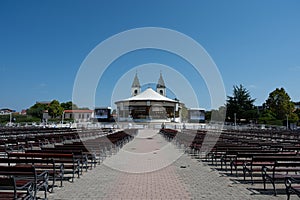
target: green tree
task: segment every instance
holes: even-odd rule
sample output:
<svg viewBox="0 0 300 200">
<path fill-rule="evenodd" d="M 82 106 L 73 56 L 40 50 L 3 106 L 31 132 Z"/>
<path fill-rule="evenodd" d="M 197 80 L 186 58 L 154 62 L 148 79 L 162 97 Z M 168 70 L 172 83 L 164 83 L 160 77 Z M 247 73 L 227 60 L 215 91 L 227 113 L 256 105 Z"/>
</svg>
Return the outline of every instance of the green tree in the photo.
<svg viewBox="0 0 300 200">
<path fill-rule="evenodd" d="M 208 122 L 211 120 L 212 112 L 213 110 L 209 111 L 206 111 L 205 114 L 205 121 Z"/>
<path fill-rule="evenodd" d="M 54 100 L 49 104 L 48 110 L 48 114 L 53 118 L 55 118 L 62 115 L 64 109 L 61 106 L 59 102 L 60 101 Z"/>
<path fill-rule="evenodd" d="M 233 122 L 236 114 L 236 117 L 237 121 L 241 121 L 241 119 L 245 119 L 248 123 L 251 119 L 253 119 L 257 117 L 257 110 L 256 110 L 254 105 L 255 99 L 252 99 L 249 91 L 242 85 L 238 86 L 233 86 L 233 96 L 228 96 L 227 99 L 227 105 L 226 103 L 227 111 L 227 120 Z"/>
<path fill-rule="evenodd" d="M 264 124 L 277 125 L 282 125 L 282 121 L 276 119 L 276 117 L 274 113 L 269 110 L 265 109 L 260 115 L 258 121 L 260 124 Z"/>
<path fill-rule="evenodd" d="M 294 112 L 297 116 L 298 118 L 298 122 L 300 118 L 300 109 L 299 108 L 294 111 Z"/>
<path fill-rule="evenodd" d="M 73 101 L 67 101 L 69 102 L 61 103 L 61 107 L 65 110 L 74 110 L 78 109 L 78 106 L 75 104 L 71 102 Z"/>
<path fill-rule="evenodd" d="M 36 118 L 42 119 L 43 117 L 43 115 L 44 111 L 48 109 L 48 105 L 47 104 L 37 103 L 35 104 L 29 108 L 26 112 L 27 112 L 27 115 L 29 115 L 33 117 L 38 117 Z"/>
<path fill-rule="evenodd" d="M 294 104 L 291 100 L 289 96 L 284 89 L 285 88 L 277 88 L 272 92 L 270 93 L 268 98 L 266 101 L 265 106 L 266 104 L 266 109 L 273 113 L 274 113 L 275 118 L 279 120 L 284 120 L 288 117 L 286 116 L 291 116 L 295 117 L 292 113 L 294 109 Z"/>
<path fill-rule="evenodd" d="M 297 123 L 299 121 L 299 117 L 298 117 L 297 113 L 294 112 L 289 115 L 288 116 L 288 121 L 291 123 Z"/>
</svg>

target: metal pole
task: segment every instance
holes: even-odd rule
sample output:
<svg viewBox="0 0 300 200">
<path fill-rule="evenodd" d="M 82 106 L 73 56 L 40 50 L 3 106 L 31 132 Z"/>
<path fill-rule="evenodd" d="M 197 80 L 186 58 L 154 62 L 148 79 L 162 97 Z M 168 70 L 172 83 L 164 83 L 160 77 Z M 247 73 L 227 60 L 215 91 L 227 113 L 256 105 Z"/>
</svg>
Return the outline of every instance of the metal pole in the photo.
<svg viewBox="0 0 300 200">
<path fill-rule="evenodd" d="M 12 113 L 10 111 L 10 125 L 8 126 L 12 126 Z"/>
<path fill-rule="evenodd" d="M 174 123 L 175 121 L 175 115 L 176 109 L 176 105 L 175 103 L 174 110 Z"/>
<path fill-rule="evenodd" d="M 65 112 L 63 110 L 62 117 L 62 123 L 61 127 L 63 127 L 64 119 L 64 114 Z"/>
<path fill-rule="evenodd" d="M 234 125 L 236 128 L 236 113 L 234 113 Z"/>
<path fill-rule="evenodd" d="M 287 131 L 289 129 L 288 124 L 288 114 L 286 115 L 287 119 L 286 127 Z"/>
</svg>

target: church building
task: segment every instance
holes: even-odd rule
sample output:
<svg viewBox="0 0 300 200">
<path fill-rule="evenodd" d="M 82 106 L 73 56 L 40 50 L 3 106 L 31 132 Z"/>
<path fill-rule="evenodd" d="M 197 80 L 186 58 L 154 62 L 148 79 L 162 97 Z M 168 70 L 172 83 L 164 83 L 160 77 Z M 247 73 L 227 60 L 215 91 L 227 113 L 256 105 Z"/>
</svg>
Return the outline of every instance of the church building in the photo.
<svg viewBox="0 0 300 200">
<path fill-rule="evenodd" d="M 166 96 L 167 89 L 162 75 L 160 72 L 160 76 L 156 85 L 156 91 L 149 87 L 145 91 L 141 91 L 141 86 L 137 75 L 136 73 L 131 87 L 131 97 L 126 99 L 120 100 L 114 103 L 117 105 L 118 121 L 123 121 L 146 122 L 171 122 L 173 121 L 180 122 L 180 110 L 181 106 L 179 101 L 171 99 Z"/>
</svg>

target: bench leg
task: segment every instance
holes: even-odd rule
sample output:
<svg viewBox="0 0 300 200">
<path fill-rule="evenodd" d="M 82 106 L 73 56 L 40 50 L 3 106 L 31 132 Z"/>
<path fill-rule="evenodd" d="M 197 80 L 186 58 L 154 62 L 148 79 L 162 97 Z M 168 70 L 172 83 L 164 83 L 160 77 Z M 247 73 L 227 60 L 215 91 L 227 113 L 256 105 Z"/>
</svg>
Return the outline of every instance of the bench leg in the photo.
<svg viewBox="0 0 300 200">
<path fill-rule="evenodd" d="M 47 195 L 48 189 L 48 185 L 47 185 L 45 186 L 44 187 L 44 199 L 47 200 Z"/>
<path fill-rule="evenodd" d="M 263 175 L 262 174 L 263 184 L 264 190 L 266 190 L 266 177 Z"/>
<path fill-rule="evenodd" d="M 60 187 L 63 187 L 63 176 L 61 176 L 60 181 Z"/>
<path fill-rule="evenodd" d="M 274 196 L 277 196 L 277 192 L 275 186 L 275 180 L 271 180 L 272 186 L 273 186 Z"/>
<path fill-rule="evenodd" d="M 288 187 L 286 188 L 287 200 L 290 200 L 290 191 Z"/>
<path fill-rule="evenodd" d="M 253 186 L 254 182 L 253 177 L 253 172 L 252 171 L 248 172 L 250 173 L 251 179 L 251 183 Z M 265 188 L 265 179 L 264 181 L 264 190 Z"/>
<path fill-rule="evenodd" d="M 246 179 L 246 170 L 244 166 L 243 168 L 243 174 L 244 182 Z"/>
</svg>

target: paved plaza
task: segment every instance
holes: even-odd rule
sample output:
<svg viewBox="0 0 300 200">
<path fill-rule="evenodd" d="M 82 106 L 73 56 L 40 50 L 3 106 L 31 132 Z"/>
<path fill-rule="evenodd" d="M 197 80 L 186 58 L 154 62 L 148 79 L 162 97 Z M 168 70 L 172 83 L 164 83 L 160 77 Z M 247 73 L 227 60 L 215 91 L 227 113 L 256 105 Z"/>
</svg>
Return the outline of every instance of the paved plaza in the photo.
<svg viewBox="0 0 300 200">
<path fill-rule="evenodd" d="M 95 168 L 86 172 L 72 183 L 64 182 L 64 187 L 60 188 L 55 188 L 54 193 L 49 194 L 49 200 L 96 199 L 197 199 L 237 199 L 235 200 L 248 199 L 277 200 L 286 199 L 286 194 L 280 194 L 276 196 L 260 192 L 263 186 L 259 183 L 252 185 L 248 183 L 241 183 L 237 181 L 237 177 L 228 176 L 210 166 L 206 163 L 193 158 L 189 155 L 184 153 L 173 144 L 165 140 L 162 136 L 158 134 L 158 130 L 144 129 L 139 131 L 138 135 L 129 143 L 116 153 L 109 157 L 102 163 Z M 292 196 L 292 199 L 297 197 Z"/>
</svg>

